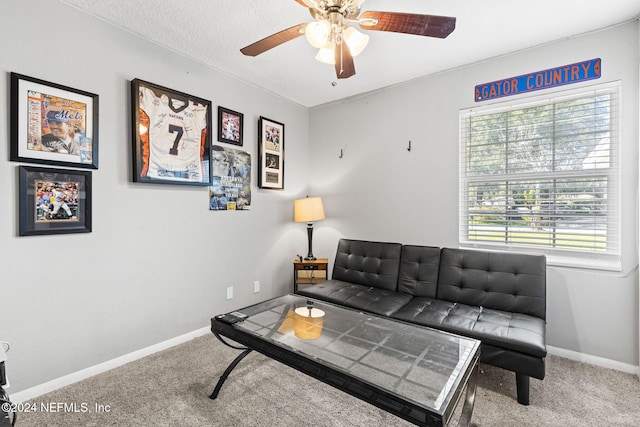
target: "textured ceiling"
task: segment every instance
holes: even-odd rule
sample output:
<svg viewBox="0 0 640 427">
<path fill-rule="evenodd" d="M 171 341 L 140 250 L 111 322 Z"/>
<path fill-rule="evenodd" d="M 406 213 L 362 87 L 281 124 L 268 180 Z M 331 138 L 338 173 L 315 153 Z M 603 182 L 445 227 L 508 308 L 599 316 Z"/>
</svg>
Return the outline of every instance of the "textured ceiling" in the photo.
<svg viewBox="0 0 640 427">
<path fill-rule="evenodd" d="M 237 78 L 306 107 L 312 107 L 487 59 L 572 36 L 608 27 L 637 18 L 640 13 L 640 0 L 536 0 L 366 0 L 361 11 L 374 10 L 452 16 L 457 18 L 455 31 L 445 39 L 369 31 L 370 41 L 364 52 L 355 58 L 356 75 L 348 79 L 336 80 L 334 67 L 314 60 L 316 50 L 302 36 L 255 57 L 246 57 L 239 52 L 241 48 L 274 33 L 297 24 L 312 21 L 308 10 L 293 0 L 58 0 L 112 24 Z"/>
</svg>

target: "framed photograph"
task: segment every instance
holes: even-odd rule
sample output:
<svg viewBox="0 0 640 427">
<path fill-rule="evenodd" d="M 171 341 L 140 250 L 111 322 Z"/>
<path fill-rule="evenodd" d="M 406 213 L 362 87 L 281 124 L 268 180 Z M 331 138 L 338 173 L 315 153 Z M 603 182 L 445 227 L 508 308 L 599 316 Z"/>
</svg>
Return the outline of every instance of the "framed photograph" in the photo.
<svg viewBox="0 0 640 427">
<path fill-rule="evenodd" d="M 210 101 L 141 80 L 135 79 L 131 81 L 133 162 L 133 182 L 210 186 L 211 182 L 211 169 L 210 162 L 212 113 Z"/>
<path fill-rule="evenodd" d="M 247 152 L 236 148 L 224 147 L 220 145 L 214 145 L 212 149 L 213 177 L 213 181 L 209 191 L 210 202 L 208 209 L 218 211 L 225 210 L 229 211 L 234 210 L 250 210 L 251 202 L 251 155 Z"/>
<path fill-rule="evenodd" d="M 53 165 L 98 169 L 98 95 L 11 72 L 11 137 L 10 160 Z"/>
<path fill-rule="evenodd" d="M 26 166 L 19 166 L 19 236 L 52 234 L 87 233 L 92 231 L 91 210 L 91 171 L 57 169 Z"/>
<path fill-rule="evenodd" d="M 271 189 L 284 189 L 284 124 L 275 121 L 261 116 L 259 119 L 258 133 L 259 137 L 258 144 L 259 157 L 258 184 L 260 188 Z"/>
<path fill-rule="evenodd" d="M 218 141 L 220 142 L 243 146 L 243 114 L 218 106 Z"/>
</svg>

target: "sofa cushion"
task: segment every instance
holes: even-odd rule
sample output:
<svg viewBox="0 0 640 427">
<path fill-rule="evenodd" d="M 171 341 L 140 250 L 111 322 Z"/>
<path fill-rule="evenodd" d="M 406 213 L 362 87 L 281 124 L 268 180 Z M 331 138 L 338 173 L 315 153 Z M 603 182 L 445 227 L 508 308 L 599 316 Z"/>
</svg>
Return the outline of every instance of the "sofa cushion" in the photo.
<svg viewBox="0 0 640 427">
<path fill-rule="evenodd" d="M 546 319 L 546 258 L 542 255 L 536 255 L 443 248 L 441 253 L 437 295 L 437 299 L 509 312 L 524 314 L 542 319 Z"/>
<path fill-rule="evenodd" d="M 545 321 L 537 317 L 522 314 L 490 309 L 480 306 L 473 306 L 452 302 L 421 297 L 415 297 L 401 309 L 391 315 L 391 317 L 481 340 L 485 344 L 505 348 L 539 357 L 546 357 L 545 332 L 546 328 Z"/>
<path fill-rule="evenodd" d="M 397 290 L 398 275 L 402 248 L 402 244 L 396 243 L 374 242 L 344 239 L 339 240 L 332 277 L 334 279 L 375 288 L 390 290 Z"/>
<path fill-rule="evenodd" d="M 440 258 L 440 247 L 435 247 L 425 246 L 405 245 L 402 249 L 399 277 L 398 291 L 402 292 L 415 296 L 420 296 L 434 298 L 436 297 L 437 284 Z"/>
<path fill-rule="evenodd" d="M 298 288 L 298 294 L 309 297 L 314 298 L 381 315 L 388 316 L 392 313 L 398 310 L 410 301 L 412 297 L 410 295 L 388 290 L 354 284 L 332 279 L 322 283 Z"/>
</svg>

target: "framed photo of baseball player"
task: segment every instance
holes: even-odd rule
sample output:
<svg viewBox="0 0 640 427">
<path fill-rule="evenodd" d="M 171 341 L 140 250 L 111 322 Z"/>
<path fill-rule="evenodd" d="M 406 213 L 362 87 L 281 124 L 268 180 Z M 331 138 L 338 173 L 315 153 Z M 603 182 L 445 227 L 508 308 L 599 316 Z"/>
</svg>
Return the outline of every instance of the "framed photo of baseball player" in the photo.
<svg viewBox="0 0 640 427">
<path fill-rule="evenodd" d="M 10 160 L 62 166 L 98 169 L 98 95 L 80 90 L 11 72 L 11 137 Z"/>
<path fill-rule="evenodd" d="M 211 184 L 211 132 L 212 114 L 210 101 L 137 79 L 131 81 L 133 148 L 133 182 L 192 185 L 207 186 Z"/>
<path fill-rule="evenodd" d="M 19 166 L 19 236 L 54 234 L 87 233 L 92 231 L 92 221 L 91 208 L 92 192 L 91 171 L 46 168 L 42 167 Z"/>
<path fill-rule="evenodd" d="M 241 146 L 243 145 L 243 114 L 218 106 L 218 141 L 221 142 Z"/>
<path fill-rule="evenodd" d="M 259 119 L 258 132 L 259 137 L 258 144 L 259 159 L 258 168 L 258 187 L 266 189 L 284 189 L 284 124 L 261 116 Z"/>
</svg>

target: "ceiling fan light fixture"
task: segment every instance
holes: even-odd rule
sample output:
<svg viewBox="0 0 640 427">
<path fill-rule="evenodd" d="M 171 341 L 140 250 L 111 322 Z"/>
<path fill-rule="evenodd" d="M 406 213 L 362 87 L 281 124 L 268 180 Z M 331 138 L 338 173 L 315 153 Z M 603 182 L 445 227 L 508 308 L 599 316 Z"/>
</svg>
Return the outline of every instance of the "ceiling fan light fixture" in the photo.
<svg viewBox="0 0 640 427">
<path fill-rule="evenodd" d="M 335 47 L 335 43 L 329 43 L 328 45 L 319 49 L 315 57 L 316 60 L 323 63 L 333 65 L 335 64 L 335 52 L 334 54 Z"/>
<path fill-rule="evenodd" d="M 370 36 L 367 35 L 360 32 L 353 27 L 347 27 L 343 33 L 344 41 L 348 44 L 351 55 L 355 57 L 363 51 L 369 42 Z"/>
<path fill-rule="evenodd" d="M 301 23 L 275 33 L 240 49 L 241 54 L 254 57 L 289 41 L 305 35 L 311 45 L 319 49 L 315 57 L 319 61 L 334 66 L 337 79 L 346 79 L 356 75 L 353 57 L 361 53 L 367 47 L 370 37 L 365 33 L 361 33 L 351 26 L 357 24 L 361 29 L 389 33 L 396 33 L 444 39 L 456 28 L 456 17 L 398 12 L 367 11 L 361 14 L 361 8 L 366 0 L 294 0 L 299 4 L 307 8 L 314 20 L 310 23 Z"/>
<path fill-rule="evenodd" d="M 326 45 L 330 37 L 331 29 L 329 22 L 322 20 L 324 21 L 315 21 L 308 24 L 305 31 L 306 37 L 309 43 L 313 46 L 317 48 L 321 48 Z"/>
</svg>

